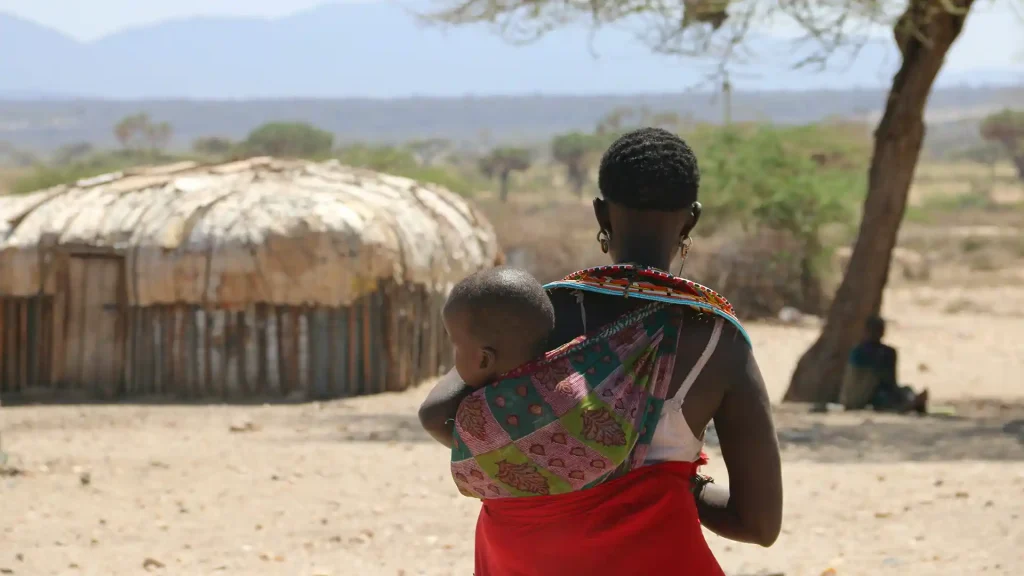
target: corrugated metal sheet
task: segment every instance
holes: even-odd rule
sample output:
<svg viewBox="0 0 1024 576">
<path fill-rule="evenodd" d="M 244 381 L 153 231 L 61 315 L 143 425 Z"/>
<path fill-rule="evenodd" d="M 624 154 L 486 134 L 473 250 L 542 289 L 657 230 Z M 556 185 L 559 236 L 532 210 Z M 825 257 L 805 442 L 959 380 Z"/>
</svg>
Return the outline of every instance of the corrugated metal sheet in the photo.
<svg viewBox="0 0 1024 576">
<path fill-rule="evenodd" d="M 335 162 L 319 163 L 258 158 L 205 168 L 191 163 L 130 171 L 24 196 L 0 197 L 0 296 L 24 297 L 55 292 L 56 280 L 52 264 L 55 253 L 97 253 L 124 256 L 128 306 L 187 304 L 244 310 L 254 303 L 294 306 L 348 307 L 359 298 L 376 290 L 380 280 L 415 283 L 440 292 L 468 273 L 492 265 L 499 256 L 493 229 L 465 200 L 444 189 L 406 179 L 343 166 Z"/>
</svg>

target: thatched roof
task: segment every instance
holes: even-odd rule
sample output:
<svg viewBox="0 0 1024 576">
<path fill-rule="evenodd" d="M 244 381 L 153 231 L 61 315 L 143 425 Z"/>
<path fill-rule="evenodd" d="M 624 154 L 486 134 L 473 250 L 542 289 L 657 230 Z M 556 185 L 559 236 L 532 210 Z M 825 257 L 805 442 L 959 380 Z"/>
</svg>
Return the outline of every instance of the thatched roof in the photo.
<svg viewBox="0 0 1024 576">
<path fill-rule="evenodd" d="M 209 166 L 184 163 L 108 175 L 23 196 L 0 197 L 0 295 L 28 295 L 55 290 L 51 263 L 56 255 L 71 253 L 118 254 L 125 258 L 128 298 L 135 305 L 179 302 L 239 306 L 252 302 L 298 305 L 343 306 L 375 287 L 382 277 L 422 284 L 441 291 L 468 273 L 495 264 L 499 250 L 491 225 L 462 198 L 442 188 L 338 164 L 257 158 L 228 164 Z"/>
</svg>

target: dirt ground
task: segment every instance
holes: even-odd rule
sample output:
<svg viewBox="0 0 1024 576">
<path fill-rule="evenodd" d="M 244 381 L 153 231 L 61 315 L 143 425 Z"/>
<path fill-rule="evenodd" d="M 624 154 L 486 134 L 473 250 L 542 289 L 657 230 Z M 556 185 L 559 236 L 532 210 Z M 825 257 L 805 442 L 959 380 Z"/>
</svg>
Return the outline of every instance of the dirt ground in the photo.
<svg viewBox="0 0 1024 576">
<path fill-rule="evenodd" d="M 6 475 L 0 478 L 0 574 L 113 576 L 151 573 L 173 575 L 470 575 L 472 570 L 473 532 L 477 503 L 458 494 L 446 471 L 447 453 L 420 432 L 414 411 L 427 390 L 423 387 L 405 393 L 332 402 L 281 406 L 199 406 L 149 405 L 4 407 L 0 413 L 3 448 L 10 456 Z M 779 407 L 776 414 L 783 451 L 786 498 L 783 534 L 772 549 L 730 543 L 709 533 L 710 543 L 729 575 L 779 574 L 797 576 L 898 574 L 911 575 L 1020 574 L 1024 555 L 1024 288 L 947 289 L 907 287 L 890 291 L 886 303 L 892 341 L 901 352 L 901 377 L 912 385 L 929 387 L 938 403 L 955 406 L 957 417 L 903 417 L 858 413 L 815 415 L 800 407 Z M 780 399 L 796 359 L 817 334 L 816 325 L 751 325 L 756 353 L 773 396 Z M 727 480 L 712 437 L 710 473 Z"/>
</svg>

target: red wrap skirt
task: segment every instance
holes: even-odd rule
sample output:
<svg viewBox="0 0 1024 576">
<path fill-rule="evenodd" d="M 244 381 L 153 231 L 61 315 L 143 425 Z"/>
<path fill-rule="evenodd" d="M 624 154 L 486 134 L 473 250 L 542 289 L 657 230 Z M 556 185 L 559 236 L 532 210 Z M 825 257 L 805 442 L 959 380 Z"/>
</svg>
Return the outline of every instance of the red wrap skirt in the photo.
<svg viewBox="0 0 1024 576">
<path fill-rule="evenodd" d="M 561 495 L 485 500 L 479 516 L 476 533 L 475 576 L 627 576 L 638 575 L 724 576 L 703 535 L 690 485 L 699 463 L 669 462 L 639 468 L 622 477 L 590 489 Z"/>
</svg>

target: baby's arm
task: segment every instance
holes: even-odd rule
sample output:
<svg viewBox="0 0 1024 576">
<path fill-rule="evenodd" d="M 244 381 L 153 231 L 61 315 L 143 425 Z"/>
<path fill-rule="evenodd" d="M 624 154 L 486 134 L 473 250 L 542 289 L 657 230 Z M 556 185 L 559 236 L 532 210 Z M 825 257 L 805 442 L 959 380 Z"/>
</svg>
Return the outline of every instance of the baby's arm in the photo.
<svg viewBox="0 0 1024 576">
<path fill-rule="evenodd" d="M 419 409 L 418 414 L 422 426 L 435 440 L 450 448 L 453 442 L 454 420 L 460 402 L 474 390 L 462 381 L 454 368 L 436 383 Z"/>
</svg>

